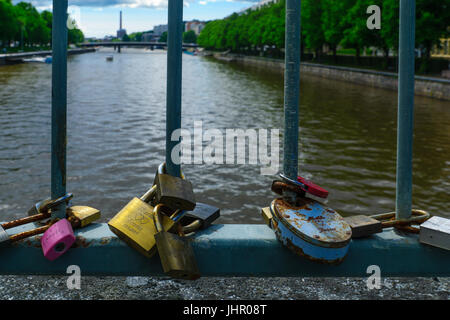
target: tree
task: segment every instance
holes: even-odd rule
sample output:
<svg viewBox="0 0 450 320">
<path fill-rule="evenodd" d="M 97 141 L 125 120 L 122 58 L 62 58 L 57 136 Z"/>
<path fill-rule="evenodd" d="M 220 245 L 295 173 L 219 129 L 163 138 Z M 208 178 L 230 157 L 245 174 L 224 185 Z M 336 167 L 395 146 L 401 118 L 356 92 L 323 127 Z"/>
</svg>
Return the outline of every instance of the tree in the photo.
<svg viewBox="0 0 450 320">
<path fill-rule="evenodd" d="M 122 41 L 127 42 L 131 41 L 130 40 L 130 37 L 125 33 L 123 37 L 122 36 Z"/>
<path fill-rule="evenodd" d="M 417 0 L 416 17 L 416 48 L 422 48 L 425 54 L 425 56 L 420 67 L 420 72 L 425 72 L 429 71 L 431 53 L 433 46 L 440 45 L 440 38 L 449 37 L 450 33 L 448 28 L 450 24 L 450 0 Z"/>
<path fill-rule="evenodd" d="M 167 42 L 168 34 L 167 32 L 163 32 L 160 37 L 159 42 L 165 43 Z"/>
<path fill-rule="evenodd" d="M 314 50 L 317 58 L 321 54 L 323 45 L 325 43 L 325 39 L 323 30 L 318 26 L 321 26 L 322 8 L 322 4 L 321 0 L 303 0 L 301 3 L 302 27 L 302 32 L 304 39 L 306 47 Z"/>
<path fill-rule="evenodd" d="M 11 2 L 11 0 L 0 0 L 0 39 L 2 46 L 14 39 L 15 36 L 19 30 L 19 25 L 14 7 Z"/>
<path fill-rule="evenodd" d="M 334 60 L 337 61 L 337 47 L 340 43 L 343 38 L 343 33 L 345 29 L 345 24 L 342 19 L 353 3 L 353 1 L 345 0 L 336 1 L 334 0 L 322 0 L 322 9 L 321 24 L 324 37 L 326 42 L 329 46 L 333 53 Z"/>
<path fill-rule="evenodd" d="M 77 28 L 73 28 L 75 29 L 69 29 L 68 32 L 68 42 L 71 44 L 75 44 L 84 42 L 84 36 L 83 32 L 79 29 Z"/>
<path fill-rule="evenodd" d="M 189 31 L 183 33 L 183 42 L 186 43 L 196 43 L 197 41 L 197 36 L 193 30 L 189 30 Z"/>
</svg>

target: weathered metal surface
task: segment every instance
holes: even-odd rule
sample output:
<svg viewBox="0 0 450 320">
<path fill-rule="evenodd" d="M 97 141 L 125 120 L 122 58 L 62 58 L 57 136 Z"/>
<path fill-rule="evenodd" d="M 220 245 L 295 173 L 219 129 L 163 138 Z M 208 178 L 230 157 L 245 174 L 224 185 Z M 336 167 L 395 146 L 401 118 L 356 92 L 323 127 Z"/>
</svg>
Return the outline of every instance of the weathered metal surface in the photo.
<svg viewBox="0 0 450 320">
<path fill-rule="evenodd" d="M 53 58 L 52 65 L 52 113 L 51 172 L 51 196 L 53 200 L 66 194 L 66 156 L 67 134 L 67 41 L 68 37 L 67 22 L 67 16 L 68 0 L 53 0 L 52 45 Z M 63 201 L 52 213 L 53 217 L 64 218 L 66 214 L 66 205 Z"/>
<path fill-rule="evenodd" d="M 416 0 L 400 0 L 399 56 L 398 104 L 397 157 L 396 201 L 396 212 L 398 220 L 407 219 L 411 216 L 412 198 L 412 155 L 414 116 L 414 105 L 415 43 L 415 24 L 416 14 L 415 10 Z"/>
<path fill-rule="evenodd" d="M 180 141 L 181 137 L 174 141 L 172 139 L 173 132 L 181 128 L 182 98 L 181 100 L 182 88 L 182 48 L 183 20 L 183 1 L 168 0 L 168 36 L 167 59 L 167 76 L 166 99 L 166 140 L 165 157 L 167 174 L 177 177 L 181 175 L 180 163 L 174 163 L 172 156 L 172 151 Z"/>
<path fill-rule="evenodd" d="M 273 231 L 265 225 L 212 225 L 211 227 L 196 234 L 191 241 L 202 276 L 264 276 L 367 277 L 367 267 L 375 264 L 381 268 L 382 276 L 408 277 L 419 276 L 450 276 L 450 254 L 444 250 L 419 243 L 417 235 L 406 234 L 390 228 L 369 238 L 352 240 L 346 259 L 337 266 L 322 265 L 299 257 L 283 246 L 277 239 Z M 35 237 L 13 244 L 0 247 L 0 274 L 22 274 L 65 275 L 68 265 L 80 265 L 82 275 L 143 275 L 151 276 L 164 275 L 158 255 L 148 259 L 129 247 L 114 235 L 105 224 L 93 224 L 84 229 L 76 230 L 77 242 L 65 255 L 53 262 L 48 261 L 43 257 L 40 245 L 40 237 Z"/>
<path fill-rule="evenodd" d="M 431 215 L 427 212 L 422 210 L 412 209 L 408 218 L 399 220 L 397 216 L 396 212 L 386 213 L 381 214 L 373 215 L 371 217 L 381 222 L 383 227 L 390 227 L 407 226 L 411 224 L 420 224 L 424 222 L 429 219 Z"/>
<path fill-rule="evenodd" d="M 273 217 L 272 225 L 278 239 L 291 250 L 298 254 L 318 262 L 333 264 L 341 262 L 344 258 L 348 251 L 352 233 L 349 225 L 344 221 L 342 217 L 333 210 L 314 200 L 306 198 L 301 198 L 302 204 L 295 208 L 282 199 L 275 199 L 271 205 L 271 210 Z"/>
<path fill-rule="evenodd" d="M 301 51 L 300 40 L 300 33 L 301 29 L 300 22 L 300 1 L 296 0 L 286 0 L 286 21 L 285 44 L 285 69 L 284 92 L 284 146 L 283 171 L 286 176 L 292 179 L 297 178 L 298 168 L 298 161 L 299 111 L 300 62 Z"/>
</svg>

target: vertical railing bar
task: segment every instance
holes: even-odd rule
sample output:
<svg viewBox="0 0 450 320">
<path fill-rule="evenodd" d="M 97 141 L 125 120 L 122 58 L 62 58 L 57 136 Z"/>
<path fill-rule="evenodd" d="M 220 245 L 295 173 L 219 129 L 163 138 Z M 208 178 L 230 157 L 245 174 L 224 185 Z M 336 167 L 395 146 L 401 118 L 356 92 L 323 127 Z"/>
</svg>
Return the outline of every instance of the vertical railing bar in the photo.
<svg viewBox="0 0 450 320">
<path fill-rule="evenodd" d="M 300 55 L 301 51 L 300 42 L 300 32 L 301 28 L 300 19 L 300 14 L 301 0 L 287 0 L 286 3 L 285 61 L 285 69 L 284 108 L 285 119 L 284 140 L 284 155 L 283 170 L 285 175 L 291 179 L 296 179 L 298 172 L 298 156 L 299 122 L 298 118 L 299 114 L 299 99 L 300 77 Z"/>
<path fill-rule="evenodd" d="M 397 170 L 396 193 L 396 219 L 407 219 L 411 217 L 412 201 L 412 155 L 413 133 L 414 111 L 414 86 L 415 64 L 415 0 L 400 0 L 399 55 L 398 105 L 398 122 L 397 145 Z"/>
<path fill-rule="evenodd" d="M 68 36 L 67 25 L 67 18 L 68 0 L 53 0 L 52 45 L 52 125 L 51 166 L 51 196 L 54 200 L 66 194 L 66 155 L 67 133 L 66 127 L 67 115 L 67 40 Z M 58 207 L 55 213 L 56 217 L 65 217 L 65 213 L 66 207 L 65 203 Z"/>
<path fill-rule="evenodd" d="M 168 174 L 175 176 L 180 176 L 180 164 L 173 163 L 172 154 L 172 150 L 180 141 L 171 141 L 172 133 L 176 130 L 181 128 L 181 113 L 182 73 L 182 53 L 183 11 L 183 0 L 169 0 L 168 5 L 168 35 L 167 68 L 166 125 L 166 169 Z"/>
</svg>

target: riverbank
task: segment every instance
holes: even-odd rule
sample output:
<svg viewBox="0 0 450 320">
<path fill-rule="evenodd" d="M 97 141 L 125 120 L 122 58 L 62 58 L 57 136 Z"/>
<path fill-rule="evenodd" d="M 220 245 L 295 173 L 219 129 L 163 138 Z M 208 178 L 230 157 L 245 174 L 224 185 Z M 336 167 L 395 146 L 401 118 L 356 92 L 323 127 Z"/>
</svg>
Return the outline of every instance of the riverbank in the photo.
<svg viewBox="0 0 450 320">
<path fill-rule="evenodd" d="M 23 59 L 34 57 L 52 56 L 52 50 L 47 51 L 42 51 L 26 52 L 7 54 L 0 54 L 0 66 L 10 64 L 21 63 Z M 94 52 L 97 50 L 94 48 L 80 48 L 76 49 L 68 49 L 68 55 L 72 55 L 88 53 Z"/>
<path fill-rule="evenodd" d="M 398 90 L 398 77 L 396 73 L 375 71 L 374 70 L 344 67 L 327 65 L 305 62 L 301 63 L 301 72 L 325 78 L 355 83 L 363 85 L 391 90 Z M 416 76 L 415 87 L 415 95 L 423 96 L 445 100 L 450 100 L 450 80 L 439 78 Z M 284 71 L 284 61 L 275 59 L 239 55 L 227 53 L 227 54 L 216 53 L 212 55 L 215 59 L 227 62 L 232 62 L 256 67 L 283 73 Z"/>
</svg>

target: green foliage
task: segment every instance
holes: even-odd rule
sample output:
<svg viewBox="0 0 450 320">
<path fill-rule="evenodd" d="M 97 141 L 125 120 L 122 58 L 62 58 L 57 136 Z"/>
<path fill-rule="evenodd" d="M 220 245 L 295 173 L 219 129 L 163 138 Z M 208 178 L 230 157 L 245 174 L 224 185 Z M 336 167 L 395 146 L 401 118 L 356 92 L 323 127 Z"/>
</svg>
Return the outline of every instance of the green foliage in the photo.
<svg viewBox="0 0 450 320">
<path fill-rule="evenodd" d="M 142 41 L 142 38 L 143 32 L 134 32 L 136 33 L 131 33 L 129 36 L 130 41 L 134 42 L 138 42 Z"/>
<path fill-rule="evenodd" d="M 197 36 L 193 30 L 189 30 L 191 31 L 184 32 L 183 35 L 183 42 L 186 43 L 190 43 L 190 44 L 198 42 L 197 41 Z"/>
<path fill-rule="evenodd" d="M 52 13 L 48 11 L 42 11 L 40 14 L 35 7 L 31 3 L 23 2 L 13 5 L 11 0 L 0 0 L 0 40 L 3 46 L 13 41 L 20 43 L 25 46 L 31 47 L 38 46 L 47 46 L 51 41 L 52 17 Z M 84 36 L 80 29 L 68 30 L 69 43 L 76 43 L 84 41 Z"/>
<path fill-rule="evenodd" d="M 14 7 L 11 2 L 11 0 L 0 0 L 0 40 L 3 46 L 7 42 L 13 40 L 16 35 L 19 31 L 19 27 L 18 20 Z"/>
<path fill-rule="evenodd" d="M 302 25 L 302 35 L 305 43 L 307 47 L 313 50 L 319 55 L 322 50 L 323 45 L 325 42 L 325 38 L 323 30 L 320 27 L 322 23 L 321 18 L 323 14 L 322 8 L 323 4 L 321 0 L 303 0 L 301 3 Z"/>
<path fill-rule="evenodd" d="M 123 37 L 122 36 L 122 41 L 127 42 L 131 41 L 130 40 L 130 37 L 125 33 Z"/>
<path fill-rule="evenodd" d="M 328 45 L 335 56 L 339 45 L 343 49 L 350 49 L 358 56 L 372 46 L 384 51 L 386 58 L 390 50 L 398 52 L 399 32 L 399 0 L 302 0 L 301 5 L 302 42 L 306 48 L 320 54 L 324 44 Z M 251 53 L 269 49 L 281 51 L 284 47 L 285 35 L 285 0 L 266 5 L 257 10 L 249 10 L 240 14 L 234 14 L 224 19 L 211 21 L 206 26 L 197 39 L 198 44 L 206 49 L 215 50 Z M 439 44 L 439 38 L 450 37 L 450 0 L 416 0 L 417 9 L 416 32 L 416 47 L 421 49 L 425 54 L 425 61 L 429 60 L 432 47 Z M 378 5 L 381 9 L 381 30 L 370 30 L 366 27 L 369 16 L 366 12 L 369 5 Z"/>
<path fill-rule="evenodd" d="M 163 32 L 159 40 L 159 42 L 164 43 L 166 43 L 167 42 L 168 34 L 167 32 Z"/>
<path fill-rule="evenodd" d="M 278 50 L 283 48 L 285 39 L 284 33 L 285 25 L 285 0 L 281 0 L 280 2 L 264 6 L 258 10 L 248 10 L 240 15 L 236 13 L 223 20 L 215 20 L 207 23 L 197 40 L 199 45 L 208 49 L 219 50 L 230 50 L 237 52 L 251 51 L 257 48 L 262 48 L 264 45 Z"/>
</svg>

